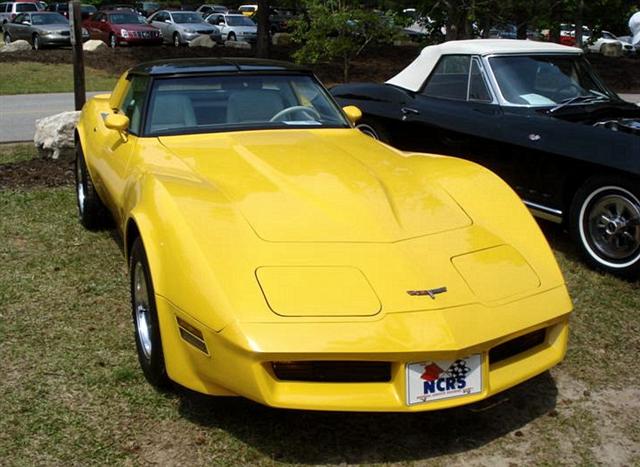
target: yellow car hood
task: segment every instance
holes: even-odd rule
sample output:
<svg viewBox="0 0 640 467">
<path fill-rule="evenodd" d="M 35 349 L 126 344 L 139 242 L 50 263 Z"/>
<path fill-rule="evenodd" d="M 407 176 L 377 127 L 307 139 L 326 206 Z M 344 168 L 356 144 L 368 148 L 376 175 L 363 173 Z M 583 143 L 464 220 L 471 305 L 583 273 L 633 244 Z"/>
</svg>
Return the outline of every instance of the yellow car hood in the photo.
<svg viewBox="0 0 640 467">
<path fill-rule="evenodd" d="M 196 175 L 220 190 L 241 213 L 259 237 L 270 242 L 391 242 L 460 228 L 471 224 L 471 220 L 446 191 L 431 179 L 412 170 L 397 151 L 349 130 L 315 130 L 233 132 L 216 134 L 162 137 L 160 142 L 188 165 Z"/>
</svg>

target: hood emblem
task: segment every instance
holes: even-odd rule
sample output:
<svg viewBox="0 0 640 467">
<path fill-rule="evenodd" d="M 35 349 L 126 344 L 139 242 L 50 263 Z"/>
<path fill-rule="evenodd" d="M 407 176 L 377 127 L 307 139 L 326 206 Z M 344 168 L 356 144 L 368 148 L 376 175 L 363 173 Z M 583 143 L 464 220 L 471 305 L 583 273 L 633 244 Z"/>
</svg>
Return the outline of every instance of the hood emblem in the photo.
<svg viewBox="0 0 640 467">
<path fill-rule="evenodd" d="M 437 288 L 424 290 L 407 290 L 407 294 L 411 296 L 428 296 L 432 299 L 436 300 L 436 295 L 447 292 L 447 287 L 441 287 Z"/>
</svg>

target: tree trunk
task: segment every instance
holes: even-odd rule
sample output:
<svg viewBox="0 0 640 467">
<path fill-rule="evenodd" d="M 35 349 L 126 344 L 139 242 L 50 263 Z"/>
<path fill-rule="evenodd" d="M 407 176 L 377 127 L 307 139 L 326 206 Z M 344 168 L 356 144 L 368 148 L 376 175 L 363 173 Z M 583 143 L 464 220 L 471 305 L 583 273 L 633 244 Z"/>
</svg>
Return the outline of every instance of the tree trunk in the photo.
<svg viewBox="0 0 640 467">
<path fill-rule="evenodd" d="M 528 24 L 525 22 L 517 24 L 517 39 L 523 40 L 527 39 L 527 34 Z"/>
<path fill-rule="evenodd" d="M 269 28 L 270 30 L 269 20 L 270 12 L 268 0 L 258 0 L 257 3 L 258 8 L 257 15 L 257 33 L 256 56 L 260 58 L 268 58 L 269 56 L 270 43 L 271 41 Z"/>
<path fill-rule="evenodd" d="M 343 58 L 343 79 L 345 83 L 348 83 L 350 79 L 350 59 L 348 55 L 344 55 Z"/>
</svg>

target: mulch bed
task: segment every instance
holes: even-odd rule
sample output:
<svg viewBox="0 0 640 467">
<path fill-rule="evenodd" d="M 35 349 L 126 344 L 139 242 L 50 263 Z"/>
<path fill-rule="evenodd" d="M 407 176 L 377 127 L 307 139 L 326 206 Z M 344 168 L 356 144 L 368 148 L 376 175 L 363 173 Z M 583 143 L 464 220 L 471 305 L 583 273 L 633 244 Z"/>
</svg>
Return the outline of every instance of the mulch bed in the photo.
<svg viewBox="0 0 640 467">
<path fill-rule="evenodd" d="M 45 187 L 54 187 L 74 184 L 74 162 L 67 159 L 59 159 L 55 160 L 47 159 L 33 159 L 31 160 L 9 163 L 0 165 L 0 190 L 7 189 Z"/>
</svg>

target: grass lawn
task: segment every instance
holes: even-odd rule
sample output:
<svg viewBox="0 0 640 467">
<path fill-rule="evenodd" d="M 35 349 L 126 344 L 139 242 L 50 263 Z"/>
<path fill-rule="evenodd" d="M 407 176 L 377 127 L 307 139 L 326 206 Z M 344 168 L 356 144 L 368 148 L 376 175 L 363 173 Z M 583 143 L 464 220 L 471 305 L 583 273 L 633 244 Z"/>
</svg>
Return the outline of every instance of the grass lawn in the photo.
<svg viewBox="0 0 640 467">
<path fill-rule="evenodd" d="M 640 391 L 636 383 L 637 357 L 640 346 L 640 285 L 590 271 L 579 261 L 564 234 L 552 226 L 544 226 L 566 277 L 575 305 L 568 358 L 557 368 L 482 404 L 439 412 L 416 414 L 343 414 L 268 409 L 243 399 L 204 397 L 179 389 L 159 394 L 146 383 L 137 365 L 130 314 L 126 270 L 119 244 L 111 231 L 88 233 L 78 224 L 72 185 L 54 188 L 0 189 L 0 423 L 0 465 L 157 464 L 162 465 L 384 463 L 441 465 L 596 464 L 627 465 L 640 464 Z M 0 146 L 0 172 L 3 163 L 26 159 L 30 149 Z"/>
<path fill-rule="evenodd" d="M 13 62 L 0 66 L 0 95 L 65 92 L 73 92 L 73 70 L 71 64 L 46 64 L 31 62 Z M 103 71 L 90 68 L 85 68 L 86 91 L 111 91 L 118 77 Z"/>
</svg>

